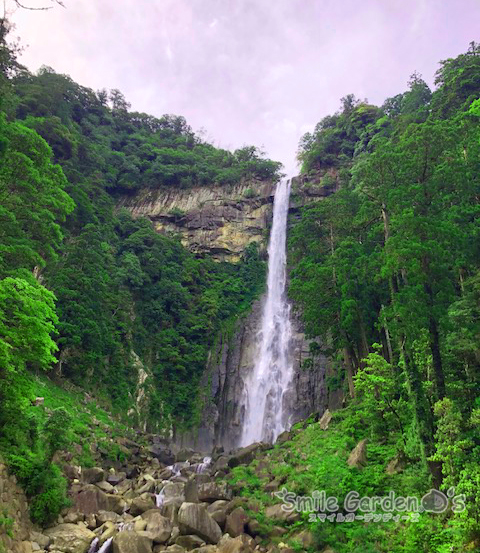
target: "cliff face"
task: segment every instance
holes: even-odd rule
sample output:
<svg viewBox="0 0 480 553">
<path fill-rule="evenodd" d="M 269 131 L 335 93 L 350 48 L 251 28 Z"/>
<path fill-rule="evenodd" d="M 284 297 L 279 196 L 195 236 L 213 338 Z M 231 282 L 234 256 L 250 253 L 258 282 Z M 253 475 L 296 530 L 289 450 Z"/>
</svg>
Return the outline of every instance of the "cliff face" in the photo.
<svg viewBox="0 0 480 553">
<path fill-rule="evenodd" d="M 32 551 L 31 546 L 26 540 L 28 540 L 32 526 L 29 517 L 27 500 L 24 492 L 17 484 L 16 478 L 12 475 L 8 474 L 6 466 L 1 458 L 0 461 L 0 519 L 3 518 L 3 522 L 0 526 L 0 551 L 11 553 L 23 553 L 27 551 Z"/>
<path fill-rule="evenodd" d="M 212 351 L 209 364 L 205 373 L 201 387 L 204 392 L 201 424 L 199 428 L 189 435 L 183 436 L 182 445 L 187 445 L 206 452 L 210 451 L 214 445 L 221 445 L 229 450 L 238 446 L 241 435 L 245 413 L 243 406 L 244 383 L 246 377 L 253 368 L 257 351 L 258 330 L 261 322 L 262 300 L 258 300 L 254 304 L 249 315 L 238 322 L 233 334 L 220 340 Z M 292 385 L 285 396 L 286 406 L 291 414 L 290 424 L 308 417 L 311 413 L 323 412 L 327 402 L 326 394 L 325 377 L 327 369 L 327 359 L 321 355 L 316 356 L 313 365 L 307 369 L 303 366 L 306 359 L 310 357 L 309 340 L 305 338 L 300 320 L 295 317 L 292 321 L 292 344 L 291 351 L 294 374 Z"/>
<path fill-rule="evenodd" d="M 198 187 L 186 189 L 174 189 L 170 188 L 151 190 L 141 190 L 136 195 L 123 197 L 119 203 L 119 207 L 126 207 L 134 217 L 146 217 L 152 220 L 156 230 L 160 232 L 172 232 L 180 235 L 182 243 L 192 251 L 199 254 L 208 254 L 219 260 L 237 261 L 247 246 L 252 242 L 259 242 L 261 247 L 266 245 L 266 231 L 273 201 L 274 185 L 270 182 L 252 180 L 235 186 Z"/>
<path fill-rule="evenodd" d="M 185 246 L 199 254 L 208 254 L 219 260 L 237 261 L 249 243 L 255 241 L 266 249 L 268 225 L 272 216 L 274 184 L 254 181 L 232 187 L 199 187 L 191 189 L 170 189 L 144 190 L 131 197 L 124 197 L 118 205 L 130 210 L 134 217 L 144 216 L 152 220 L 157 231 L 178 233 Z M 201 423 L 192 433 L 177 437 L 183 446 L 192 446 L 208 453 L 215 444 L 230 449 L 239 444 L 245 414 L 243 406 L 244 382 L 255 362 L 263 299 L 254 302 L 249 315 L 238 321 L 232 333 L 219 339 L 213 349 L 200 387 L 203 393 Z M 292 344 L 291 351 L 294 374 L 292 385 L 285 397 L 292 424 L 310 415 L 324 410 L 327 403 L 325 377 L 328 371 L 328 360 L 320 354 L 305 369 L 305 360 L 310 358 L 309 340 L 305 338 L 300 317 L 294 317 L 292 324 Z M 293 180 L 290 204 L 290 224 L 294 223 L 296 214 L 303 205 L 330 195 L 336 190 L 336 179 L 329 175 L 316 175 L 308 177 L 298 177 Z"/>
</svg>

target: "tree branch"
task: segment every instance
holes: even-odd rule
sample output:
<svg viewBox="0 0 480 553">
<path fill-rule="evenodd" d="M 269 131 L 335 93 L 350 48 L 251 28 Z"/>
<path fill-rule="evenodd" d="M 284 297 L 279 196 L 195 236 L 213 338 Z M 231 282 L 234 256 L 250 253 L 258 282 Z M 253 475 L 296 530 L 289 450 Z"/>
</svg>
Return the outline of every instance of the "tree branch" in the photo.
<svg viewBox="0 0 480 553">
<path fill-rule="evenodd" d="M 23 4 L 18 0 L 14 0 L 15 4 L 20 8 L 32 11 L 42 11 L 49 10 L 53 8 L 53 6 L 35 7 L 30 7 Z M 61 6 L 65 8 L 65 7 L 64 3 L 60 0 L 51 0 L 52 2 Z"/>
</svg>

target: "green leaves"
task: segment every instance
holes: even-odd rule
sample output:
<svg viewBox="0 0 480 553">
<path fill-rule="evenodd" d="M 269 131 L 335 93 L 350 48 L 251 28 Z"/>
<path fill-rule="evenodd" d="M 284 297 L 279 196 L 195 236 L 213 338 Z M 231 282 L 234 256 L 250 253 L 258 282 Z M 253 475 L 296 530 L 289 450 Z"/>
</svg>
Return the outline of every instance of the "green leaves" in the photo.
<svg viewBox="0 0 480 553">
<path fill-rule="evenodd" d="M 0 171 L 0 277 L 22 268 L 33 270 L 35 265 L 43 266 L 47 260 L 55 258 L 55 250 L 59 247 L 62 235 L 59 223 L 73 210 L 73 202 L 65 192 L 66 180 L 61 168 L 51 163 L 51 150 L 45 141 L 34 131 L 17 123 L 7 123 L 4 117 L 0 115 L 0 133 L 4 136 L 6 145 L 1 156 Z"/>
<path fill-rule="evenodd" d="M 8 277 L 0 281 L 0 347 L 3 353 L 1 357 L 0 364 L 3 371 L 18 370 L 27 367 L 45 369 L 55 360 L 53 353 L 58 349 L 51 336 L 58 320 L 55 310 L 53 293 L 33 280 L 29 282 L 24 279 Z"/>
</svg>

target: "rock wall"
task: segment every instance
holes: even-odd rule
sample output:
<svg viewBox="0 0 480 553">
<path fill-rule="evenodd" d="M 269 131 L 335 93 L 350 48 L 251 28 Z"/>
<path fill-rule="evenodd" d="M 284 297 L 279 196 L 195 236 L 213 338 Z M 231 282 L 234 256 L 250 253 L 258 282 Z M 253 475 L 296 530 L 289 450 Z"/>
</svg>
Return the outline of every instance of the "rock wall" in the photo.
<svg viewBox="0 0 480 553">
<path fill-rule="evenodd" d="M 32 527 L 28 513 L 28 505 L 24 492 L 17 484 L 15 477 L 8 474 L 6 466 L 0 458 L 0 553 L 25 553 L 31 550 L 28 541 Z"/>
<path fill-rule="evenodd" d="M 250 242 L 257 241 L 264 250 L 267 243 L 267 231 L 272 215 L 274 184 L 261 181 L 250 181 L 235 186 L 142 190 L 132 196 L 126 196 L 120 200 L 119 207 L 127 207 L 135 217 L 144 216 L 150 218 L 159 232 L 172 232 L 180 235 L 183 244 L 196 253 L 211 255 L 218 260 L 237 261 Z M 261 300 L 252 305 L 251 313 L 238 322 L 230 335 L 220 337 L 211 352 L 209 363 L 201 384 L 203 409 L 200 427 L 191 433 L 177 437 L 178 446 L 191 446 L 208 453 L 214 445 L 221 445 L 227 449 L 237 447 L 244 420 L 243 397 L 245 376 L 252 370 L 257 350 L 257 333 L 260 326 Z M 292 346 L 292 358 L 294 373 L 292 387 L 285 396 L 291 412 L 291 424 L 317 412 L 323 412 L 327 403 L 325 380 L 327 361 L 322 355 L 315 358 L 313 366 L 305 368 L 304 361 L 310 357 L 309 342 L 305 337 L 300 318 L 296 317 L 292 322 L 293 341 Z M 333 193 L 338 187 L 338 176 L 330 172 L 293 178 L 290 205 L 290 224 L 294 222 L 300 208 L 308 203 L 319 200 Z"/>
<path fill-rule="evenodd" d="M 186 189 L 164 188 L 140 190 L 136 195 L 122 197 L 117 205 L 129 209 L 134 217 L 147 217 L 152 220 L 156 230 L 160 232 L 172 232 L 180 235 L 183 244 L 197 254 L 209 254 L 220 260 L 237 261 L 250 242 L 259 242 L 264 248 L 269 217 L 271 217 L 274 188 L 274 183 L 263 181 L 251 180 L 234 186 L 205 186 Z"/>
<path fill-rule="evenodd" d="M 182 447 L 188 446 L 207 453 L 216 445 L 222 445 L 227 451 L 239 446 L 245 413 L 243 399 L 245 378 L 253 368 L 257 351 L 257 335 L 260 324 L 262 300 L 255 302 L 249 315 L 237 322 L 236 328 L 231 335 L 222 337 L 212 351 L 209 364 L 200 387 L 204 391 L 202 419 L 200 426 L 195 432 L 182 436 L 180 440 Z M 327 361 L 322 354 L 316 357 L 312 366 L 307 369 L 304 365 L 305 360 L 310 357 L 309 340 L 305 337 L 300 319 L 294 317 L 292 321 L 292 346 L 291 350 L 294 373 L 292 385 L 285 398 L 291 416 L 290 425 L 314 413 L 323 412 L 327 402 L 325 380 Z"/>
</svg>

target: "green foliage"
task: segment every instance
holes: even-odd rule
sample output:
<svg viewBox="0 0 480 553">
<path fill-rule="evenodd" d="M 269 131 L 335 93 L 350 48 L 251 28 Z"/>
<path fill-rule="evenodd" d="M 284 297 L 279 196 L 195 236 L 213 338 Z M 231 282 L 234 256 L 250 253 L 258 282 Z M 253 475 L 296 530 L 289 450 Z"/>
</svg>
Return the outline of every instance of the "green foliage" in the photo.
<svg viewBox="0 0 480 553">
<path fill-rule="evenodd" d="M 96 399 L 124 417 L 136 399 L 139 364 L 143 363 L 149 375 L 151 429 L 192 426 L 198 409 L 198 386 L 213 341 L 248 307 L 261 290 L 266 270 L 254 244 L 248 248 L 241 263 L 231 264 L 196 258 L 174 239 L 156 234 L 149 220 L 133 220 L 127 212 L 114 209 L 119 195 L 161 186 L 184 188 L 201 185 L 219 186 L 278 179 L 281 165 L 265 158 L 263 152 L 249 145 L 234 152 L 218 149 L 194 134 L 183 117 L 168 115 L 158 118 L 128 111 L 130 106 L 119 90 L 94 92 L 45 66 L 35 76 L 16 65 L 16 47 L 7 45 L 8 24 L 3 19 L 0 23 L 0 103 L 0 161 L 0 448 L 29 495 L 32 518 L 42 526 L 51 522 L 65 505 L 65 482 L 54 462 L 56 452 L 77 443 L 82 451 L 76 460 L 88 465 L 93 463 L 89 440 L 92 412 L 83 413 L 67 394 L 61 394 L 30 375 L 56 365 L 56 375 L 88 389 L 96 382 Z M 111 460 L 125 460 L 123 450 L 99 429 L 96 437 Z M 30 405 L 35 396 L 42 395 L 52 412 Z M 181 218 L 185 214 L 176 209 L 171 216 Z"/>
<path fill-rule="evenodd" d="M 465 493 L 471 506 L 440 524 L 425 517 L 407 533 L 402 550 L 394 539 L 390 551 L 463 551 L 478 540 L 478 497 L 474 483 L 477 479 L 479 438 L 473 422 L 477 418 L 479 379 L 479 279 L 480 251 L 478 247 L 480 138 L 478 127 L 478 103 L 480 95 L 480 60 L 478 44 L 472 43 L 467 53 L 441 63 L 433 94 L 418 73 L 411 76 L 408 91 L 387 100 L 380 110 L 357 101 L 351 95 L 342 100 L 342 111 L 319 122 L 314 133 L 302 138 L 298 155 L 309 181 L 331 189 L 330 179 L 334 177 L 339 192 L 303 208 L 290 234 L 291 295 L 300 305 L 308 334 L 320 344 L 323 352 L 343 361 L 334 365 L 329 380 L 343 381 L 345 373 L 356 427 L 375 440 L 393 438 L 400 457 L 419 463 L 417 470 L 428 480 L 427 467 L 435 485 Z M 354 529 L 340 540 L 348 552 L 368 540 Z M 326 528 L 320 531 L 324 544 L 341 550 Z"/>
<path fill-rule="evenodd" d="M 9 537 L 13 538 L 13 535 L 14 519 L 9 516 L 8 514 L 8 510 L 4 509 L 2 514 L 0 514 L 0 531 L 2 531 L 8 535 Z M 2 545 L 0 541 L 0 546 Z"/>
<path fill-rule="evenodd" d="M 14 453 L 10 453 L 8 461 L 11 470 L 24 488 L 30 500 L 30 514 L 33 521 L 44 526 L 54 521 L 62 509 L 69 504 L 67 498 L 67 483 L 58 466 L 52 460 L 56 452 L 61 448 L 66 448 L 70 443 L 67 437 L 69 430 L 70 419 L 65 409 L 61 408 L 52 412 L 41 428 L 37 421 L 36 432 L 32 435 L 27 449 L 18 443 Z"/>
</svg>

